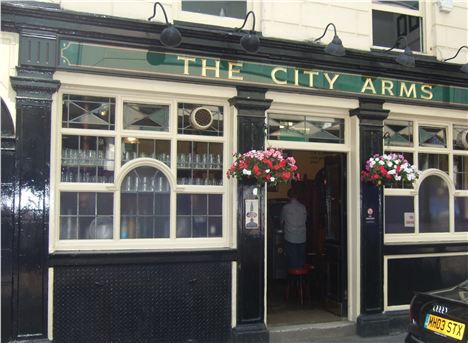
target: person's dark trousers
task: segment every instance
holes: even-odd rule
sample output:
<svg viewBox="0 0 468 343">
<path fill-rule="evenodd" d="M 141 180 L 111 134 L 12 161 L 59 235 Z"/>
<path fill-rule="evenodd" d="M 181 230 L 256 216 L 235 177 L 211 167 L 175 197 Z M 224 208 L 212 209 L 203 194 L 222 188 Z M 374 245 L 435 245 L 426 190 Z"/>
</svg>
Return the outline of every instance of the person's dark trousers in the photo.
<svg viewBox="0 0 468 343">
<path fill-rule="evenodd" d="M 291 243 L 287 241 L 285 241 L 285 251 L 287 259 L 288 264 L 288 268 L 299 268 L 304 266 L 305 264 L 305 250 L 306 244 L 304 243 Z"/>
</svg>

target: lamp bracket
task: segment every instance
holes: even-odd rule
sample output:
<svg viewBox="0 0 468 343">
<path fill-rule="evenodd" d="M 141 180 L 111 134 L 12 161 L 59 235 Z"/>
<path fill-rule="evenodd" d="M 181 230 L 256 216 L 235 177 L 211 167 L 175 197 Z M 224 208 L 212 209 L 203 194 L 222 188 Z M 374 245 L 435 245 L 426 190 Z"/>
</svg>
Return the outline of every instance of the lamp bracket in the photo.
<svg viewBox="0 0 468 343">
<path fill-rule="evenodd" d="M 156 8 L 158 4 L 161 8 L 163 12 L 165 19 L 167 25 L 169 25 L 169 23 L 166 12 L 163 6 L 160 2 L 155 2 L 154 5 L 153 10 L 153 14 L 152 16 L 148 18 L 148 22 L 156 16 Z"/>
<path fill-rule="evenodd" d="M 444 60 L 444 62 L 454 59 L 458 56 L 459 52 L 464 48 L 467 48 L 468 50 L 468 46 L 461 46 L 458 50 L 456 54 L 452 57 Z"/>
<path fill-rule="evenodd" d="M 248 19 L 249 15 L 252 15 L 253 19 L 253 23 L 251 32 L 254 32 L 255 30 L 255 15 L 253 11 L 249 11 L 246 15 L 244 22 L 241 27 L 237 28 L 234 29 L 235 32 L 237 32 L 243 29 L 245 26 Z"/>
<path fill-rule="evenodd" d="M 313 41 L 316 42 L 320 40 L 320 39 L 324 37 L 329 27 L 332 26 L 334 30 L 334 34 L 336 37 L 336 26 L 332 23 L 328 23 L 326 27 L 323 34 L 318 38 L 317 38 Z"/>
</svg>

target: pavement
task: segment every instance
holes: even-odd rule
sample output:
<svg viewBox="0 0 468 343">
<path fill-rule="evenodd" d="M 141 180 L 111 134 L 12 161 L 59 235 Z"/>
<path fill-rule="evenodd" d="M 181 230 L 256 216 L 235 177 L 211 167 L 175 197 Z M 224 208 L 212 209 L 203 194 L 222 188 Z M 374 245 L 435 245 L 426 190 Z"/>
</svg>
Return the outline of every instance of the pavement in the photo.
<svg viewBox="0 0 468 343">
<path fill-rule="evenodd" d="M 371 337 L 365 338 L 360 337 L 355 335 L 343 337 L 339 337 L 323 339 L 315 339 L 307 341 L 301 342 L 300 343 L 349 343 L 353 342 L 384 343 L 403 343 L 406 337 L 406 333 L 399 333 L 395 334 L 391 334 L 388 336 Z"/>
</svg>

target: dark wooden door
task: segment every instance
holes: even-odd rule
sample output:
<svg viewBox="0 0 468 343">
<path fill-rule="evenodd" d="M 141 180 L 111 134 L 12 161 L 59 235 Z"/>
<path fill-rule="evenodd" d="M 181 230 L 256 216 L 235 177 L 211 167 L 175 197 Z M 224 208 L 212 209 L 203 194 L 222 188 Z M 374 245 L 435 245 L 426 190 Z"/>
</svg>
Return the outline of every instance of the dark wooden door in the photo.
<svg viewBox="0 0 468 343">
<path fill-rule="evenodd" d="M 324 190 L 325 212 L 325 256 L 326 306 L 328 310 L 340 316 L 347 316 L 347 248 L 346 205 L 346 154 L 338 154 L 324 158 L 325 162 L 324 173 L 325 179 L 323 183 Z"/>
</svg>

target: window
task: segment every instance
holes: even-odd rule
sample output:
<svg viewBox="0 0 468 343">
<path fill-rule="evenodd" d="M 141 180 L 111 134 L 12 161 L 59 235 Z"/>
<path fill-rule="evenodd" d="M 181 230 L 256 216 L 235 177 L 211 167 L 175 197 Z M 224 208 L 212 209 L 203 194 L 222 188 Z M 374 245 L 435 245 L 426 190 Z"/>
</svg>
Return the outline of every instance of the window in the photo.
<svg viewBox="0 0 468 343">
<path fill-rule="evenodd" d="M 423 44 L 422 21 L 420 7 L 418 1 L 391 1 L 373 0 L 374 6 L 372 13 L 373 43 L 374 46 L 391 48 L 394 45 L 398 37 L 405 36 L 408 42 L 408 46 L 414 51 L 423 51 Z M 396 48 L 403 49 L 405 44 L 400 41 Z"/>
<path fill-rule="evenodd" d="M 295 141 L 306 142 L 331 143 L 344 143 L 344 120 L 336 118 L 326 118 L 298 115 L 287 114 L 269 113 L 268 116 L 268 139 L 271 140 Z"/>
<path fill-rule="evenodd" d="M 55 238 L 58 248 L 89 249 L 98 247 L 117 248 L 190 246 L 190 241 L 197 239 L 197 247 L 219 247 L 227 244 L 226 220 L 228 210 L 226 195 L 228 186 L 223 180 L 228 139 L 225 126 L 225 112 L 227 105 L 223 103 L 185 101 L 156 95 L 147 101 L 125 100 L 123 95 L 107 96 L 96 96 L 76 94 L 63 94 L 59 114 L 61 128 L 58 133 L 58 147 L 60 159 L 60 176 L 56 178 L 57 201 L 55 206 L 57 233 Z"/>
<path fill-rule="evenodd" d="M 468 145 L 465 141 L 465 135 L 468 131 L 468 127 L 462 125 L 430 124 L 423 122 L 392 118 L 385 121 L 383 138 L 384 142 L 384 149 L 386 153 L 394 152 L 401 153 L 422 172 L 422 176 L 413 188 L 404 188 L 403 184 L 385 188 L 385 242 L 404 242 L 412 238 L 416 240 L 431 241 L 466 239 L 464 232 L 468 231 Z"/>
<path fill-rule="evenodd" d="M 247 1 L 238 0 L 234 1 L 209 1 L 187 0 L 182 0 L 182 11 L 192 12 L 217 16 L 224 17 L 228 17 L 242 19 L 244 18 L 247 12 Z"/>
</svg>

